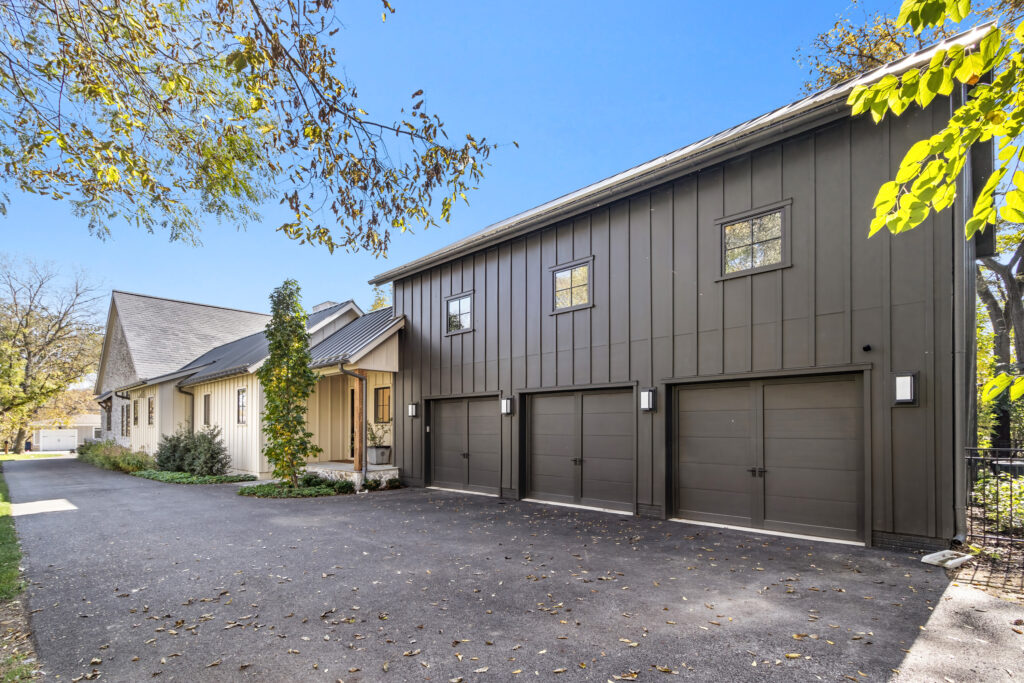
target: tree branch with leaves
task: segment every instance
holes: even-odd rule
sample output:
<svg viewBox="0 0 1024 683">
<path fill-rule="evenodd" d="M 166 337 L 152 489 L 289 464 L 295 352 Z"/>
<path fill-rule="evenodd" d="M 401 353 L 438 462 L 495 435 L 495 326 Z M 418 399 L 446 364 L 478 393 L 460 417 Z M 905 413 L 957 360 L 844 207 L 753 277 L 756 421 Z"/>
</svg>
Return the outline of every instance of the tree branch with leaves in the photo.
<svg viewBox="0 0 1024 683">
<path fill-rule="evenodd" d="M 147 0 L 99 3 L 94 0 L 18 0 L 0 3 L 0 171 L 8 184 L 24 192 L 70 201 L 92 233 L 104 237 L 121 221 L 149 231 L 166 230 L 172 240 L 198 243 L 200 226 L 208 216 L 243 226 L 260 218 L 264 202 L 276 198 L 290 214 L 276 229 L 298 242 L 385 254 L 393 232 L 450 220 L 453 208 L 477 185 L 494 145 L 467 133 L 461 142 L 451 142 L 440 117 L 426 113 L 423 90 L 416 91 L 394 121 L 371 116 L 359 106 L 356 87 L 343 78 L 335 46 L 341 23 L 333 0 L 294 3 L 286 0 L 196 0 L 155 4 Z M 387 0 L 382 0 L 382 19 L 396 11 Z"/>
</svg>

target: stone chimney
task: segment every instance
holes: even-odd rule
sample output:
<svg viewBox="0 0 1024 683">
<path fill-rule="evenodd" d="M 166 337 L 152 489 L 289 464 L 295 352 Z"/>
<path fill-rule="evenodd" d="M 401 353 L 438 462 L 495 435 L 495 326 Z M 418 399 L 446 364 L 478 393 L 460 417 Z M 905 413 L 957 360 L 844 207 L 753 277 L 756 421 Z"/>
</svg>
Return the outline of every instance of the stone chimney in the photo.
<svg viewBox="0 0 1024 683">
<path fill-rule="evenodd" d="M 315 313 L 320 311 L 337 305 L 337 302 L 331 301 L 325 301 L 318 304 L 313 307 L 312 312 Z"/>
</svg>

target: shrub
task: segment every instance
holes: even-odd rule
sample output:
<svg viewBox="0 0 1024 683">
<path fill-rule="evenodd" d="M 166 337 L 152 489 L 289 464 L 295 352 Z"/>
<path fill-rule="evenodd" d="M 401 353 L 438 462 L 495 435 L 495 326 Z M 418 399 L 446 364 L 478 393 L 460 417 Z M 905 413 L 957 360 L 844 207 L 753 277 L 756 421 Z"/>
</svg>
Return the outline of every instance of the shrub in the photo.
<svg viewBox="0 0 1024 683">
<path fill-rule="evenodd" d="M 230 459 L 222 440 L 219 427 L 210 427 L 192 435 L 192 439 L 188 442 L 189 452 L 188 460 L 185 464 L 185 471 L 195 475 L 204 476 L 213 476 L 225 474 L 230 466 Z"/>
<path fill-rule="evenodd" d="M 402 487 L 400 478 L 394 477 L 386 480 L 385 484 L 385 488 L 390 489 L 398 489 Z"/>
<path fill-rule="evenodd" d="M 1005 471 L 995 475 L 987 473 L 976 481 L 973 489 L 974 503 L 983 509 L 986 519 L 993 523 L 997 531 L 1007 533 L 1024 529 L 1024 476 L 1014 476 Z"/>
<path fill-rule="evenodd" d="M 186 428 L 181 428 L 173 434 L 161 437 L 156 454 L 159 469 L 168 472 L 183 472 L 200 476 L 218 476 L 226 473 L 230 465 L 230 459 L 222 441 L 219 427 L 213 426 L 197 432 L 189 432 Z"/>
<path fill-rule="evenodd" d="M 191 435 L 186 429 L 181 428 L 171 435 L 161 435 L 158 444 L 155 455 L 159 470 L 170 472 L 184 471 L 184 463 L 186 454 L 184 443 Z"/>
<path fill-rule="evenodd" d="M 314 472 L 306 472 L 299 477 L 299 487 L 307 488 L 310 487 L 326 487 L 334 489 L 338 494 L 350 494 L 355 492 L 355 487 L 354 483 L 348 480 L 339 480 L 326 478 Z"/>
<path fill-rule="evenodd" d="M 82 461 L 104 469 L 129 473 L 143 470 L 152 469 L 156 466 L 155 460 L 145 453 L 135 452 L 112 441 L 105 441 L 86 444 L 78 448 L 77 458 Z"/>
<path fill-rule="evenodd" d="M 156 470 L 144 470 L 131 473 L 135 476 L 168 483 L 185 484 L 219 484 L 252 481 L 257 480 L 255 476 L 247 474 L 231 475 L 198 475 L 182 472 L 171 472 Z"/>
<path fill-rule="evenodd" d="M 382 483 L 379 479 L 366 479 L 363 483 L 362 487 L 364 490 L 373 491 L 380 490 Z"/>
<path fill-rule="evenodd" d="M 240 487 L 238 491 L 239 495 L 266 498 L 297 498 L 331 496 L 338 494 L 334 487 L 328 486 L 294 487 L 289 484 L 273 483 L 264 483 L 251 486 Z"/>
</svg>

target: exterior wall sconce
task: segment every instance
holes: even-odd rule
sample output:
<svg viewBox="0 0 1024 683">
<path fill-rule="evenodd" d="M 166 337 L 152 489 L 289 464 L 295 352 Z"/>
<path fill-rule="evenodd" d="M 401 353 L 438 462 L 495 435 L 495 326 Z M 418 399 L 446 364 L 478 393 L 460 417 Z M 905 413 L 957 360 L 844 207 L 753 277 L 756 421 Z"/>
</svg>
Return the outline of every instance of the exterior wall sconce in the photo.
<svg viewBox="0 0 1024 683">
<path fill-rule="evenodd" d="M 408 417 L 416 417 L 417 413 L 418 403 L 411 403 L 407 405 Z"/>
<path fill-rule="evenodd" d="M 640 410 L 644 412 L 653 412 L 656 408 L 656 390 L 653 388 L 645 388 L 640 390 L 639 398 L 640 406 Z"/>
<path fill-rule="evenodd" d="M 900 372 L 894 374 L 894 403 L 898 405 L 917 405 L 918 380 L 918 373 L 914 372 Z"/>
<path fill-rule="evenodd" d="M 500 400 L 500 415 L 512 415 L 513 413 L 514 406 L 512 397 L 502 397 Z"/>
</svg>

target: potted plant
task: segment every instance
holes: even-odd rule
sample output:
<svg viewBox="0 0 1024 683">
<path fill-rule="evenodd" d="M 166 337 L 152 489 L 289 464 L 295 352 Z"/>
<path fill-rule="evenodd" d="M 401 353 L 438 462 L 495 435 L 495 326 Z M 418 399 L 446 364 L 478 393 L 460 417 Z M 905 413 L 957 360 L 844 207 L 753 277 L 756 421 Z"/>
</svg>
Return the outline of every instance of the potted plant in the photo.
<svg viewBox="0 0 1024 683">
<path fill-rule="evenodd" d="M 390 425 L 386 423 L 369 423 L 367 427 L 367 463 L 373 465 L 387 465 L 391 463 L 390 446 L 387 442 L 390 434 Z"/>
</svg>

